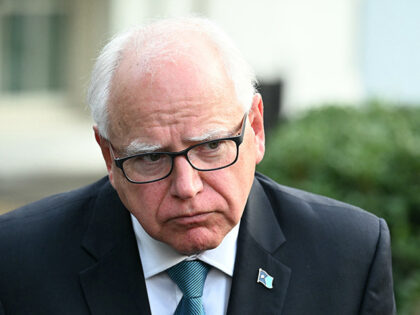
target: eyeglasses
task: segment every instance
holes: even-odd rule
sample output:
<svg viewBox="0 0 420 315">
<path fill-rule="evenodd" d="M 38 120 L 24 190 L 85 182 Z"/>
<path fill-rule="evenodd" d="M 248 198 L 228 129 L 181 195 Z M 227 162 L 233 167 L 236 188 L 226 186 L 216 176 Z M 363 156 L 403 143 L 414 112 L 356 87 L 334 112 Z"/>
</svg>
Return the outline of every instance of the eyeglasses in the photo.
<svg viewBox="0 0 420 315">
<path fill-rule="evenodd" d="M 231 166 L 237 161 L 239 153 L 239 146 L 243 141 L 244 133 L 246 124 L 247 114 L 246 112 L 242 120 L 242 125 L 240 134 L 236 136 L 220 138 L 199 143 L 177 152 L 157 152 L 143 153 L 121 158 L 114 157 L 113 147 L 109 140 L 111 154 L 117 167 L 121 169 L 124 175 L 129 182 L 137 184 L 144 184 L 159 181 L 169 176 L 173 170 L 174 164 L 174 159 L 179 156 L 184 156 L 192 167 L 199 171 L 212 171 L 222 169 Z"/>
</svg>

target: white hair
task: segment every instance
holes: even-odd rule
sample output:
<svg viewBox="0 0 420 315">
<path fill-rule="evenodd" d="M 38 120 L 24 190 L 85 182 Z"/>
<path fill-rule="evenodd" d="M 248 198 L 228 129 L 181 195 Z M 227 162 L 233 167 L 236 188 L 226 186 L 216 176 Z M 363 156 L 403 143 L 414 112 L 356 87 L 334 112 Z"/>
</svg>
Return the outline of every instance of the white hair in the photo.
<svg viewBox="0 0 420 315">
<path fill-rule="evenodd" d="M 150 72 L 152 59 L 158 60 L 171 59 L 180 52 L 179 47 L 194 49 L 193 44 L 185 40 L 185 34 L 189 31 L 196 32 L 213 44 L 221 59 L 226 72 L 233 84 L 238 101 L 246 112 L 250 109 L 253 97 L 256 92 L 256 85 L 257 81 L 253 70 L 243 57 L 232 41 L 217 25 L 205 18 L 188 17 L 186 18 L 176 18 L 161 20 L 142 27 L 136 27 L 116 35 L 109 42 L 102 50 L 97 59 L 92 72 L 87 99 L 94 120 L 98 127 L 99 132 L 103 137 L 108 138 L 108 105 L 113 76 L 120 63 L 124 51 L 131 44 L 135 47 L 139 60 L 141 71 Z M 183 49 L 184 53 L 190 49 Z"/>
</svg>

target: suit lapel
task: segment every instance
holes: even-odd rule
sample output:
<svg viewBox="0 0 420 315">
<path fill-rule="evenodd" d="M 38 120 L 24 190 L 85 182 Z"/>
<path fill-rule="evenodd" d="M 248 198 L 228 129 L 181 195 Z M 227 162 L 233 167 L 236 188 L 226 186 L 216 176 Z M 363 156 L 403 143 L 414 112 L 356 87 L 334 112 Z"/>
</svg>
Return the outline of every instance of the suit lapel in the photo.
<svg viewBox="0 0 420 315">
<path fill-rule="evenodd" d="M 96 263 L 80 272 L 80 282 L 88 305 L 92 314 L 150 314 L 150 310 L 144 278 L 139 255 L 129 213 L 121 203 L 114 189 L 107 183 L 102 189 L 94 205 L 94 211 L 82 244 L 86 251 L 96 259 Z"/>
<path fill-rule="evenodd" d="M 291 273 L 291 269 L 287 266 L 281 263 L 274 255 L 281 245 L 285 242 L 285 238 L 279 226 L 278 221 L 274 214 L 271 204 L 258 180 L 254 180 L 250 195 L 241 221 L 241 225 L 238 240 L 238 245 L 232 286 L 228 308 L 228 314 L 280 314 L 283 306 Z M 268 274 L 274 278 L 272 289 L 267 288 L 263 285 L 257 282 L 259 268 L 264 269 Z"/>
</svg>

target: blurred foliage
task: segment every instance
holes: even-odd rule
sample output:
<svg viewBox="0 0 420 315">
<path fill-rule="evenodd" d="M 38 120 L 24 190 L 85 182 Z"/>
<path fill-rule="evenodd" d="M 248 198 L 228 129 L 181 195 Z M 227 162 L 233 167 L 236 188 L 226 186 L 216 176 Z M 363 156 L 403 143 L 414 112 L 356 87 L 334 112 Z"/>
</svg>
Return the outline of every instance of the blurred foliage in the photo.
<svg viewBox="0 0 420 315">
<path fill-rule="evenodd" d="M 310 111 L 302 117 L 283 123 L 271 133 L 267 143 L 266 155 L 258 170 L 268 175 L 280 183 L 324 195 L 356 205 L 386 219 L 391 231 L 393 259 L 394 283 L 398 310 L 398 314 L 420 314 L 420 107 L 410 107 L 383 105 L 374 102 L 358 107 L 328 106 Z"/>
</svg>

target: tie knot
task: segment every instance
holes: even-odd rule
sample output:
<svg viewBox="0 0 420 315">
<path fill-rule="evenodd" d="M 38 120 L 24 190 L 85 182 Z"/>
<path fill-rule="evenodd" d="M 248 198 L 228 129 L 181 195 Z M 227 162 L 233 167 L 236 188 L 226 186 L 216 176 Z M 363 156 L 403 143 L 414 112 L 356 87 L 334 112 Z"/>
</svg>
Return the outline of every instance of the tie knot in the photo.
<svg viewBox="0 0 420 315">
<path fill-rule="evenodd" d="M 203 292 L 204 283 L 208 272 L 210 268 L 209 265 L 197 260 L 190 261 L 184 261 L 168 269 L 167 272 L 169 276 L 178 286 L 186 297 L 192 298 L 195 297 L 201 297 Z"/>
</svg>

